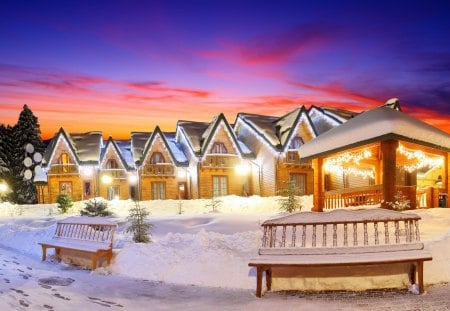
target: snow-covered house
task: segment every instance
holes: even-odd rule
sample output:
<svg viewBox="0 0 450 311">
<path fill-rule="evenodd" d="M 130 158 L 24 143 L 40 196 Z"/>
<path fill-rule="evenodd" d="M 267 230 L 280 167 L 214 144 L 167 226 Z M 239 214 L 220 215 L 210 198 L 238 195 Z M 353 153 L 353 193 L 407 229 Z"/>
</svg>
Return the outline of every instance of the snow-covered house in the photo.
<svg viewBox="0 0 450 311">
<path fill-rule="evenodd" d="M 254 157 L 252 151 L 241 141 L 236 136 L 232 128 L 222 113 L 220 113 L 210 122 L 180 121 L 177 123 L 176 140 L 181 146 L 189 161 L 189 168 L 188 170 L 191 198 L 208 198 L 234 194 L 242 196 L 250 195 L 254 193 L 251 181 L 251 161 Z"/>
<path fill-rule="evenodd" d="M 308 110 L 303 106 L 281 117 L 270 116 L 245 113 L 239 113 L 235 122 L 234 129 L 238 138 L 248 145 L 256 157 L 255 161 L 251 161 L 252 169 L 252 183 L 254 187 L 254 193 L 264 196 L 271 196 L 279 194 L 281 189 L 286 189 L 289 182 L 294 184 L 298 195 L 312 194 L 314 186 L 313 172 L 310 162 L 300 159 L 297 150 L 303 144 L 314 139 L 319 135 L 357 115 L 357 113 L 339 109 L 311 106 Z"/>
<path fill-rule="evenodd" d="M 188 175 L 187 171 L 188 161 L 180 146 L 175 140 L 175 133 L 162 132 L 158 125 L 153 132 L 133 132 L 131 135 L 132 146 L 134 161 L 138 167 L 138 174 L 139 196 L 141 200 L 174 199 L 186 199 L 190 198 L 189 194 Z"/>
<path fill-rule="evenodd" d="M 325 209 L 345 207 L 355 205 L 376 204 L 382 202 L 385 207 L 436 207 L 446 204 L 446 195 L 449 191 L 450 159 L 450 135 L 426 123 L 416 119 L 400 111 L 388 102 L 385 106 L 364 112 L 343 124 L 328 131 L 299 148 L 299 157 L 312 160 L 314 175 L 314 208 L 318 211 Z"/>
<path fill-rule="evenodd" d="M 43 174 L 47 174 L 47 183 L 40 182 L 38 186 L 38 199 L 39 203 L 43 203 L 56 202 L 56 199 L 59 194 L 70 194 L 74 200 L 83 200 L 93 197 L 97 192 L 97 168 L 100 162 L 100 153 L 103 142 L 101 132 L 73 133 L 69 134 L 62 127 L 55 135 L 46 150 L 43 159 Z"/>
<path fill-rule="evenodd" d="M 131 148 L 131 140 L 115 140 L 110 136 L 106 144 L 101 150 L 100 163 L 98 169 L 98 195 L 109 200 L 116 199 L 123 199 L 136 198 L 137 188 L 137 178 Z"/>
</svg>

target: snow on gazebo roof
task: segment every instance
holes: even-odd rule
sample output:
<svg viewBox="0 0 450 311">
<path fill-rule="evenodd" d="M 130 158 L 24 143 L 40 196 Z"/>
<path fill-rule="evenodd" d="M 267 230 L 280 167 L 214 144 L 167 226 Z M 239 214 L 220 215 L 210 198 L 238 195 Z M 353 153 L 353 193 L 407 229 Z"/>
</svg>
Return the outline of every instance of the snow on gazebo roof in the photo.
<svg viewBox="0 0 450 311">
<path fill-rule="evenodd" d="M 393 139 L 398 139 L 446 151 L 450 151 L 450 134 L 436 128 L 431 125 L 410 116 L 402 112 L 388 107 L 383 106 L 362 113 L 343 124 L 328 131 L 311 141 L 303 145 L 299 149 L 299 154 L 301 158 L 314 158 L 332 153 L 378 141 Z"/>
</svg>

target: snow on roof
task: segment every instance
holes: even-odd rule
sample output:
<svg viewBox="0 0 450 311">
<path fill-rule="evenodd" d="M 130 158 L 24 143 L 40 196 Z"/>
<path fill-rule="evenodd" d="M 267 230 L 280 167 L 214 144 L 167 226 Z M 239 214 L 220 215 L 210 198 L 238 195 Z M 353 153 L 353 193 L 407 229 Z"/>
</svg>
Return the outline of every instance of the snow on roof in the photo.
<svg viewBox="0 0 450 311">
<path fill-rule="evenodd" d="M 115 140 L 116 143 L 120 151 L 123 158 L 128 166 L 129 168 L 134 167 L 134 163 L 133 154 L 131 148 L 131 140 Z"/>
<path fill-rule="evenodd" d="M 239 113 L 239 117 L 245 122 L 254 128 L 256 131 L 260 133 L 263 138 L 271 145 L 275 147 L 280 145 L 280 141 L 276 135 L 275 122 L 280 118 L 273 116 L 267 116 L 254 114 L 244 113 Z"/>
<path fill-rule="evenodd" d="M 313 106 L 311 106 L 308 112 L 308 114 L 312 122 L 314 128 L 317 135 L 320 135 L 329 130 L 343 123 L 344 121 L 340 118 L 336 118 L 326 113 L 321 109 L 317 107 Z"/>
<path fill-rule="evenodd" d="M 102 143 L 102 133 L 98 131 L 94 132 L 80 133 L 70 133 L 69 137 L 76 152 L 80 161 L 85 162 L 99 162 L 100 158 L 100 154 Z"/>
<path fill-rule="evenodd" d="M 324 107 L 320 107 L 324 112 L 326 114 L 340 120 L 340 121 L 344 122 L 351 119 L 359 114 L 358 112 L 355 112 L 339 108 L 323 106 Z"/>
<path fill-rule="evenodd" d="M 279 118 L 275 123 L 275 130 L 280 132 L 279 133 L 279 139 L 283 147 L 288 139 L 291 132 L 292 128 L 296 126 L 296 121 L 298 121 L 301 114 L 303 110 L 303 106 L 302 106 Z M 277 135 L 276 131 L 274 135 Z"/>
<path fill-rule="evenodd" d="M 47 174 L 46 170 L 42 169 L 41 169 L 39 173 L 40 174 L 36 174 L 33 181 L 36 183 L 48 183 Z"/>
<path fill-rule="evenodd" d="M 182 149 L 180 144 L 176 142 L 176 137 L 175 133 L 169 132 L 171 133 L 165 132 L 164 131 L 164 136 L 165 136 L 173 155 L 178 163 L 188 163 L 188 160 Z"/>
<path fill-rule="evenodd" d="M 434 148 L 450 151 L 450 135 L 424 122 L 414 118 L 400 111 L 383 106 L 362 113 L 343 124 L 330 130 L 311 141 L 303 145 L 299 149 L 300 158 L 310 158 L 339 151 L 350 147 L 354 147 L 366 144 L 370 142 L 391 139 L 400 139 L 428 146 Z"/>
<path fill-rule="evenodd" d="M 132 132 L 131 135 L 131 145 L 133 157 L 134 162 L 135 162 L 139 161 L 143 153 L 145 146 L 146 143 L 150 137 L 152 133 L 150 132 Z"/>
<path fill-rule="evenodd" d="M 244 155 L 253 156 L 253 153 L 247 145 L 239 139 L 237 139 L 238 144 Z"/>
<path fill-rule="evenodd" d="M 183 130 L 185 133 L 190 143 L 192 148 L 195 153 L 199 153 L 201 152 L 201 148 L 203 141 L 203 134 L 210 125 L 211 124 L 207 122 L 185 121 L 179 121 L 178 124 Z"/>
</svg>

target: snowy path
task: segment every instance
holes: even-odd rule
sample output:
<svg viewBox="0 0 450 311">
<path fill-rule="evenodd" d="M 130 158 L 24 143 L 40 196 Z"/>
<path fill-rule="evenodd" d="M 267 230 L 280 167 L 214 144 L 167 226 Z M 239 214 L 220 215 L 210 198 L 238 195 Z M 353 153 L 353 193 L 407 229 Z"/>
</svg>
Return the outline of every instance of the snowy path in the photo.
<svg viewBox="0 0 450 311">
<path fill-rule="evenodd" d="M 0 248 L 0 310 L 157 310 L 260 310 L 264 309 L 283 310 L 415 310 L 449 310 L 450 304 L 450 285 L 431 287 L 428 294 L 419 296 L 409 294 L 404 291 L 375 291 L 364 293 L 316 293 L 308 294 L 299 292 L 285 293 L 269 293 L 261 299 L 254 298 L 254 290 L 230 289 L 194 286 L 174 285 L 135 279 L 113 275 L 103 275 L 58 264 L 44 263 L 16 253 L 8 249 Z"/>
</svg>

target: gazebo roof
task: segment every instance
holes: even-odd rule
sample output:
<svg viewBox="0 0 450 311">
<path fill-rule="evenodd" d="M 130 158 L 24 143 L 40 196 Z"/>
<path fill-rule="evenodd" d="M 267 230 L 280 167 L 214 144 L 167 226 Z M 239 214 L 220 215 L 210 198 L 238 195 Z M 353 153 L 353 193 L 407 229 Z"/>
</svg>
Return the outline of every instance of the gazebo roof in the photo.
<svg viewBox="0 0 450 311">
<path fill-rule="evenodd" d="M 450 150 L 450 136 L 449 134 L 426 123 L 410 116 L 400 111 L 383 106 L 364 112 L 343 124 L 328 131 L 300 147 L 299 152 L 300 157 L 306 159 L 316 158 L 347 149 L 364 145 L 375 142 L 392 139 L 396 139 L 410 142 L 449 152 Z"/>
</svg>

